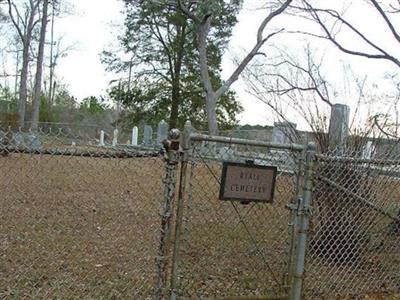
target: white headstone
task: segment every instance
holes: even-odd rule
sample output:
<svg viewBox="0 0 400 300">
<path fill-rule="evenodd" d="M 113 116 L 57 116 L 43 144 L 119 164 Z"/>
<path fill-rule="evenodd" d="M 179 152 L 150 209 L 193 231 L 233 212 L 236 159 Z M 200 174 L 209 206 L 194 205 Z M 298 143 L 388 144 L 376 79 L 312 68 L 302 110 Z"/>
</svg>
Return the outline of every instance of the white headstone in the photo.
<svg viewBox="0 0 400 300">
<path fill-rule="evenodd" d="M 158 124 L 157 139 L 157 144 L 160 145 L 163 143 L 161 142 L 168 138 L 168 129 L 169 131 L 168 124 L 163 120 Z"/>
<path fill-rule="evenodd" d="M 12 140 L 13 144 L 17 147 L 21 147 L 25 146 L 25 142 L 24 139 L 23 134 L 18 132 L 18 133 L 13 134 Z"/>
<path fill-rule="evenodd" d="M 367 142 L 364 147 L 363 152 L 363 158 L 370 159 L 372 158 L 373 148 L 372 141 L 367 141 Z"/>
<path fill-rule="evenodd" d="M 34 149 L 36 150 L 41 148 L 41 142 L 39 138 L 39 137 L 34 134 L 31 134 L 27 136 L 27 143 L 29 146 L 29 148 Z"/>
<path fill-rule="evenodd" d="M 118 129 L 114 129 L 113 134 L 112 146 L 114 147 L 117 146 L 118 142 Z"/>
<path fill-rule="evenodd" d="M 103 130 L 101 130 L 100 133 L 100 139 L 99 146 L 105 146 L 104 141 L 104 136 L 105 134 Z"/>
<path fill-rule="evenodd" d="M 135 127 L 134 126 L 132 130 L 132 134 L 131 145 L 133 146 L 137 146 L 138 144 L 138 127 L 136 126 Z"/>
</svg>

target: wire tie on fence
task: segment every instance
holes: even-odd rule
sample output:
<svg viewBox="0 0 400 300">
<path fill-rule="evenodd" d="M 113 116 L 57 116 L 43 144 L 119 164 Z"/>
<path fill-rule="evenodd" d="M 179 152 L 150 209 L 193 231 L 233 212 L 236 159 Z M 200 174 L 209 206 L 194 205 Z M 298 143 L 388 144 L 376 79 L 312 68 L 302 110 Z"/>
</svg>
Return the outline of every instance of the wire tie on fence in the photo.
<svg viewBox="0 0 400 300">
<path fill-rule="evenodd" d="M 305 207 L 304 206 L 303 212 L 304 210 L 304 214 L 308 216 L 312 216 L 313 212 L 312 214 L 312 208 L 309 206 Z"/>
<path fill-rule="evenodd" d="M 298 229 L 298 231 L 297 232 L 301 234 L 303 233 L 306 234 L 311 230 L 307 229 Z"/>
<path fill-rule="evenodd" d="M 286 203 L 285 208 L 293 211 L 298 209 L 299 205 L 298 207 L 298 204 L 290 203 L 291 204 L 287 204 Z"/>
<path fill-rule="evenodd" d="M 156 260 L 159 262 L 164 261 L 165 260 L 165 256 L 156 256 Z"/>
<path fill-rule="evenodd" d="M 304 274 L 299 275 L 295 274 L 292 275 L 294 278 L 301 279 L 304 277 Z"/>
<path fill-rule="evenodd" d="M 165 212 L 160 212 L 159 215 L 160 217 L 167 218 L 171 216 L 171 213 Z"/>
</svg>

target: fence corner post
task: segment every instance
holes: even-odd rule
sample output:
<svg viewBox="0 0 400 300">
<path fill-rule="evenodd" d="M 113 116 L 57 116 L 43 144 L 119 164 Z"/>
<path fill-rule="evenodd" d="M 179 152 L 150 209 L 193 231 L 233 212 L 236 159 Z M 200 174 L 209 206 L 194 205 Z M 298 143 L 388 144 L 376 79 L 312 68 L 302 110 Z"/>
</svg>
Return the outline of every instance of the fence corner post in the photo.
<svg viewBox="0 0 400 300">
<path fill-rule="evenodd" d="M 297 212 L 299 218 L 299 222 L 297 230 L 297 234 L 296 251 L 294 271 L 292 275 L 292 284 L 290 294 L 290 300 L 300 300 L 302 295 L 302 289 L 304 277 L 304 273 L 306 253 L 308 232 L 310 219 L 311 203 L 313 184 L 313 176 L 314 158 L 316 150 L 316 145 L 313 143 L 308 143 L 305 152 L 305 165 L 302 197 L 301 197 Z"/>
<path fill-rule="evenodd" d="M 190 142 L 190 135 L 192 130 L 192 126 L 190 121 L 186 121 L 184 127 L 184 131 L 182 137 L 182 146 L 183 156 L 181 162 L 181 167 L 179 183 L 179 187 L 177 203 L 177 207 L 175 227 L 174 246 L 173 251 L 172 264 L 171 277 L 171 281 L 170 288 L 171 286 L 170 300 L 175 300 L 177 296 L 176 291 L 178 272 L 179 261 L 180 243 L 181 236 L 182 232 L 183 220 L 184 200 L 186 188 L 186 179 L 187 167 L 189 158 Z"/>
<path fill-rule="evenodd" d="M 169 132 L 168 139 L 164 141 L 166 165 L 165 167 L 166 171 L 164 182 L 164 199 L 161 210 L 161 224 L 159 248 L 156 262 L 157 266 L 157 276 L 155 290 L 155 300 L 162 300 L 167 299 L 169 293 L 168 290 L 168 280 L 169 272 L 168 268 L 169 264 L 170 246 L 171 235 L 172 233 L 171 229 L 173 214 L 173 205 L 175 197 L 176 183 L 177 172 L 179 161 L 179 145 L 180 133 L 178 129 L 173 129 Z"/>
</svg>

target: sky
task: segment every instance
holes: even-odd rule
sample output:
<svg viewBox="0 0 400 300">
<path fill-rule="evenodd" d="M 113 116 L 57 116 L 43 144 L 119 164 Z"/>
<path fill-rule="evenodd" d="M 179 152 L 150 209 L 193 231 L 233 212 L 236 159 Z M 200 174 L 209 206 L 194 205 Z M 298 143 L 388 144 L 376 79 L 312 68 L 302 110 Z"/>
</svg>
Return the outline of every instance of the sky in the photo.
<svg viewBox="0 0 400 300">
<path fill-rule="evenodd" d="M 56 31 L 58 35 L 63 37 L 63 45 L 68 46 L 73 45 L 73 50 L 69 52 L 68 56 L 61 60 L 57 71 L 73 95 L 80 99 L 92 95 L 104 95 L 110 81 L 114 79 L 114 75 L 106 72 L 100 62 L 100 52 L 115 41 L 118 34 L 118 25 L 123 22 L 121 12 L 123 7 L 120 0 L 68 0 L 73 4 L 75 13 L 58 20 L 56 24 Z M 255 33 L 266 11 L 254 10 L 262 0 L 246 0 L 244 7 L 239 16 L 239 22 L 234 30 L 229 49 L 223 60 L 223 77 L 227 78 L 234 67 L 233 58 L 242 56 L 255 43 Z M 326 51 L 324 65 L 328 73 L 338 85 L 343 84 L 343 78 L 336 74 L 342 74 L 343 65 L 351 64 L 353 71 L 361 77 L 368 73 L 369 80 L 380 82 L 387 70 L 391 70 L 391 66 L 386 63 L 369 61 L 342 54 L 330 45 L 313 41 L 312 46 L 318 51 Z M 239 80 L 232 87 L 237 93 L 245 111 L 239 117 L 241 124 L 272 124 L 275 119 L 265 104 L 246 93 L 246 86 L 243 81 Z M 367 7 L 358 4 L 363 0 L 355 0 L 355 10 L 346 12 L 365 30 L 381 40 L 386 38 L 382 34 L 383 25 L 375 22 L 368 22 L 367 19 L 373 17 Z M 270 46 L 283 45 L 292 53 L 301 52 L 305 43 L 303 38 L 291 35 L 279 35 L 265 49 L 267 56 Z M 271 24 L 276 28 L 299 29 L 299 21 L 289 17 L 281 17 Z M 349 95 L 339 93 L 334 102 L 352 105 L 355 100 Z M 344 36 L 344 42 L 353 43 L 353 36 Z M 391 41 L 388 37 L 386 43 L 390 45 Z M 300 26 L 307 26 L 304 21 Z M 338 4 L 344 1 L 338 0 Z"/>
<path fill-rule="evenodd" d="M 62 36 L 63 44 L 67 47 L 72 46 L 72 50 L 68 52 L 68 56 L 60 60 L 57 73 L 61 75 L 63 82 L 68 85 L 69 89 L 74 96 L 80 99 L 93 95 L 97 96 L 105 93 L 109 82 L 113 79 L 113 75 L 106 72 L 100 61 L 100 53 L 104 49 L 111 43 L 115 41 L 116 32 L 114 32 L 116 25 L 121 22 L 121 14 L 122 6 L 121 1 L 115 0 L 69 0 L 74 8 L 74 13 L 64 17 L 57 21 L 55 30 L 59 36 Z"/>
</svg>

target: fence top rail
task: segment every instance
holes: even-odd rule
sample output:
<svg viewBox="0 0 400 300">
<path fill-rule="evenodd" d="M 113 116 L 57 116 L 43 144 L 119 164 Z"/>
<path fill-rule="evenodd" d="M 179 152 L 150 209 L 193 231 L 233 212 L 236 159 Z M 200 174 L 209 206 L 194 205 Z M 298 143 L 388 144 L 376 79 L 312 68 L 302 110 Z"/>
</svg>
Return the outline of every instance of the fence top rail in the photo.
<svg viewBox="0 0 400 300">
<path fill-rule="evenodd" d="M 132 158 L 153 157 L 157 157 L 161 155 L 159 151 L 153 150 L 144 150 L 140 151 L 140 150 L 133 151 L 118 149 L 117 148 L 108 150 L 109 149 L 91 150 L 79 149 L 57 148 L 35 149 L 30 148 L 26 147 L 11 147 L 7 146 L 5 147 L 0 147 L 0 151 L 8 153 L 29 154 L 45 155 L 58 156 L 74 156 L 81 157 L 104 158 Z"/>
<path fill-rule="evenodd" d="M 348 156 L 332 156 L 325 154 L 316 154 L 316 158 L 321 161 L 332 161 L 344 163 L 356 163 L 367 164 L 388 165 L 400 165 L 400 160 L 398 159 L 385 159 L 373 158 L 375 159 L 367 158 L 360 158 Z"/>
<path fill-rule="evenodd" d="M 214 136 L 196 133 L 190 133 L 190 140 L 195 141 L 201 141 L 216 142 L 230 144 L 246 145 L 251 146 L 256 146 L 275 149 L 284 150 L 288 150 L 300 152 L 304 150 L 307 147 L 304 145 L 292 143 L 288 144 L 283 144 L 271 142 L 263 141 L 251 140 L 247 139 L 235 138 L 219 136 Z"/>
</svg>

